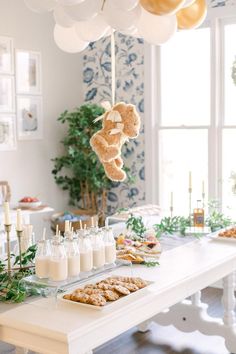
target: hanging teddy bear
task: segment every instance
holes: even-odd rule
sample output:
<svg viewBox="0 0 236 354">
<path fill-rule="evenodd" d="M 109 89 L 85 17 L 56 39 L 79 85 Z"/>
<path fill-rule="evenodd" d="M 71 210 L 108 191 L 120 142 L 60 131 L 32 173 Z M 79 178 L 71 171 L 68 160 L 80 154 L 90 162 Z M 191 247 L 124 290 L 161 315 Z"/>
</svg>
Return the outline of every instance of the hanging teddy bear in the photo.
<svg viewBox="0 0 236 354">
<path fill-rule="evenodd" d="M 98 117 L 95 121 L 102 119 L 102 129 L 95 133 L 90 140 L 90 144 L 93 150 L 97 155 L 104 167 L 105 172 L 108 178 L 113 181 L 124 181 L 127 176 L 124 170 L 122 169 L 123 165 L 123 160 L 121 157 L 121 149 L 123 145 L 127 140 L 136 138 L 139 134 L 141 122 L 140 117 L 138 114 L 134 105 L 121 102 L 115 105 L 105 113 L 102 117 Z"/>
</svg>

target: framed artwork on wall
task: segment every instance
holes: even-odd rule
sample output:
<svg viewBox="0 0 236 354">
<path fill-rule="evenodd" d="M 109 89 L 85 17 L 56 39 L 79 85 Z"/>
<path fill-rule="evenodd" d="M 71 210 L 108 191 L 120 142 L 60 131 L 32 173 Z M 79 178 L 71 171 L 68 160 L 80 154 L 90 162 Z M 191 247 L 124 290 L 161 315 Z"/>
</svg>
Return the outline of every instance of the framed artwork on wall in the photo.
<svg viewBox="0 0 236 354">
<path fill-rule="evenodd" d="M 16 150 L 16 132 L 15 115 L 1 114 L 0 115 L 0 151 L 7 151 Z"/>
<path fill-rule="evenodd" d="M 13 39 L 9 37 L 1 36 L 0 37 L 0 74 L 6 74 L 10 75 L 13 74 L 14 70 L 13 59 Z"/>
<path fill-rule="evenodd" d="M 14 78 L 13 76 L 1 75 L 0 76 L 0 113 L 13 113 L 15 110 L 15 95 Z"/>
<path fill-rule="evenodd" d="M 26 140 L 43 139 L 43 119 L 42 100 L 42 96 L 21 95 L 17 95 L 17 126 L 18 136 L 19 140 Z"/>
<path fill-rule="evenodd" d="M 42 80 L 41 79 L 41 53 L 37 52 L 22 50 L 16 50 L 16 85 L 17 93 L 20 94 L 36 95 L 40 95 L 42 90 L 41 85 Z"/>
</svg>

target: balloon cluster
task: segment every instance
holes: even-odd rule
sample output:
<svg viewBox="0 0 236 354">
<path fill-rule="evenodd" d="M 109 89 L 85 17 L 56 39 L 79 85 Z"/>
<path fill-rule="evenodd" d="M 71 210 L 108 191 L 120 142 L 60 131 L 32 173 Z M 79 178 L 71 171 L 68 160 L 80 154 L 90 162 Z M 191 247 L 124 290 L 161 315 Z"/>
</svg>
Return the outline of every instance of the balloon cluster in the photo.
<svg viewBox="0 0 236 354">
<path fill-rule="evenodd" d="M 55 20 L 54 37 L 56 44 L 63 50 L 70 53 L 75 53 L 84 50 L 90 42 L 96 41 L 103 37 L 109 36 L 114 29 L 124 34 L 142 38 L 151 44 L 160 45 L 168 41 L 175 33 L 177 29 L 192 29 L 197 27 L 202 23 L 205 18 L 207 9 L 206 0 L 25 0 L 26 5 L 33 11 L 41 13 L 49 11 L 53 11 L 53 15 Z"/>
</svg>

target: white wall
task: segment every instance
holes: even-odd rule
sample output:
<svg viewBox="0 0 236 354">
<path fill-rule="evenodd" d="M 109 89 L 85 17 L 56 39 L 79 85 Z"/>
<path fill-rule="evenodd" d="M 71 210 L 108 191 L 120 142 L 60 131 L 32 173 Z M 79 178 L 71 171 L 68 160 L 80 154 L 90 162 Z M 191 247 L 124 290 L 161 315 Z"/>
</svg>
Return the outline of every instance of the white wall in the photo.
<svg viewBox="0 0 236 354">
<path fill-rule="evenodd" d="M 18 146 L 16 151 L 10 152 L 0 152 L 0 180 L 8 180 L 12 189 L 12 202 L 16 202 L 24 195 L 37 196 L 44 202 L 52 206 L 57 210 L 63 210 L 67 202 L 67 193 L 63 192 L 57 187 L 51 174 L 51 170 L 53 166 L 50 159 L 58 155 L 62 148 L 59 142 L 63 136 L 63 127 L 56 121 L 59 114 L 66 109 L 72 109 L 76 106 L 82 104 L 82 66 L 80 54 L 67 54 L 58 49 L 53 39 L 53 28 L 54 24 L 52 14 L 50 13 L 40 15 L 32 12 L 26 7 L 23 0 L 0 0 L 0 35 L 9 36 L 14 38 L 14 48 L 40 51 L 42 55 L 43 104 L 44 108 L 44 135 L 43 140 L 22 141 L 18 141 Z"/>
</svg>

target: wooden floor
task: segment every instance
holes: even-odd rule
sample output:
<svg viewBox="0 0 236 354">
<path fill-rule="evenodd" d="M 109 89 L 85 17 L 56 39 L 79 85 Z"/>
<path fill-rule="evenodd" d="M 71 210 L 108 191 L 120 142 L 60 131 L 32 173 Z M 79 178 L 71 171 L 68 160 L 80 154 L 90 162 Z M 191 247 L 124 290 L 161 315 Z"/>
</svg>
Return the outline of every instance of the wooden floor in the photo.
<svg viewBox="0 0 236 354">
<path fill-rule="evenodd" d="M 121 335 L 95 350 L 94 354 L 228 354 L 228 352 L 225 348 L 223 339 L 219 337 L 213 337 L 205 336 L 197 332 L 187 334 L 176 330 L 173 326 L 163 327 L 153 324 L 150 331 L 146 333 L 139 333 L 136 328 L 132 329 Z M 207 288 L 202 293 L 202 300 L 209 304 L 209 314 L 214 317 L 222 316 L 221 296 L 223 291 L 217 289 Z M 13 354 L 14 350 L 12 346 L 0 343 L 0 354 Z"/>
</svg>

